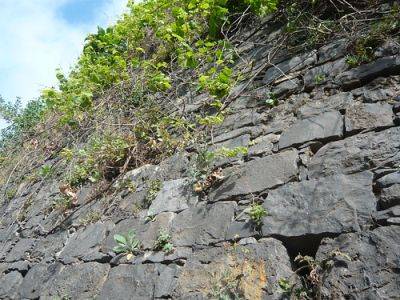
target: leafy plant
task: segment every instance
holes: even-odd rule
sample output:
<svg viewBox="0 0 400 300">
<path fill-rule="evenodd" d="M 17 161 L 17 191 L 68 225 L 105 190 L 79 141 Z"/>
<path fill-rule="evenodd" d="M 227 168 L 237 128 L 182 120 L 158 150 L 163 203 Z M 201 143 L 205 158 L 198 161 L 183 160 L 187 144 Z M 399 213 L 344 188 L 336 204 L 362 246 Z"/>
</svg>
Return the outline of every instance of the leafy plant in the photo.
<svg viewBox="0 0 400 300">
<path fill-rule="evenodd" d="M 166 253 L 168 253 L 172 252 L 174 247 L 172 243 L 171 242 L 171 237 L 169 233 L 166 231 L 167 230 L 161 229 L 158 234 L 157 238 L 154 245 L 154 249 L 156 250 L 160 250 Z"/>
<path fill-rule="evenodd" d="M 253 203 L 250 208 L 248 212 L 248 214 L 252 222 L 253 221 L 257 226 L 261 226 L 263 221 L 263 218 L 268 215 L 267 211 L 265 209 L 262 205 L 254 203 Z"/>
<path fill-rule="evenodd" d="M 39 170 L 39 176 L 40 176 L 44 179 L 49 177 L 49 175 L 50 177 L 53 171 L 53 168 L 49 165 L 43 165 Z"/>
<path fill-rule="evenodd" d="M 197 120 L 200 125 L 209 126 L 209 127 L 214 126 L 220 125 L 222 124 L 224 120 L 224 116 L 222 114 L 218 114 L 214 116 L 199 117 L 198 120 Z"/>
<path fill-rule="evenodd" d="M 323 83 L 326 78 L 327 77 L 323 74 L 317 74 L 314 78 L 314 80 L 315 84 L 319 85 L 319 84 Z"/>
<path fill-rule="evenodd" d="M 140 246 L 140 242 L 136 237 L 136 235 L 134 231 L 130 231 L 126 234 L 116 234 L 114 235 L 114 239 L 115 241 L 118 245 L 113 248 L 114 253 L 122 253 L 127 255 L 127 259 L 130 260 L 133 256 L 134 255 L 138 253 Z"/>
<path fill-rule="evenodd" d="M 92 223 L 95 223 L 100 220 L 102 215 L 101 214 L 99 211 L 90 211 L 90 212 L 86 214 L 86 215 L 80 222 L 81 224 L 85 226 Z"/>
<path fill-rule="evenodd" d="M 269 97 L 266 101 L 265 99 L 266 106 L 267 105 L 270 107 L 274 107 L 278 105 L 279 103 L 279 102 L 275 94 L 271 93 L 270 92 Z"/>
<path fill-rule="evenodd" d="M 156 198 L 158 194 L 162 187 L 162 182 L 158 179 L 154 179 L 156 180 L 151 180 L 148 184 L 148 188 L 147 193 L 145 199 L 145 203 L 147 207 L 149 207 L 154 199 Z"/>
<path fill-rule="evenodd" d="M 280 278 L 278 279 L 278 283 L 279 287 L 283 290 L 283 292 L 287 294 L 290 293 L 293 286 L 294 285 L 290 284 L 289 280 L 285 278 Z"/>
<path fill-rule="evenodd" d="M 248 153 L 248 149 L 247 147 L 239 146 L 231 149 L 224 147 L 222 147 L 213 152 L 214 153 L 216 157 L 229 158 L 234 158 L 240 155 L 247 155 Z"/>
<path fill-rule="evenodd" d="M 9 188 L 11 189 L 7 189 L 5 193 L 6 198 L 7 200 L 11 200 L 15 197 L 17 193 L 17 189 L 13 188 Z"/>
<path fill-rule="evenodd" d="M 72 198 L 65 195 L 58 197 L 54 200 L 52 204 L 52 208 L 62 212 L 64 212 L 72 208 L 73 206 L 73 200 Z"/>
</svg>

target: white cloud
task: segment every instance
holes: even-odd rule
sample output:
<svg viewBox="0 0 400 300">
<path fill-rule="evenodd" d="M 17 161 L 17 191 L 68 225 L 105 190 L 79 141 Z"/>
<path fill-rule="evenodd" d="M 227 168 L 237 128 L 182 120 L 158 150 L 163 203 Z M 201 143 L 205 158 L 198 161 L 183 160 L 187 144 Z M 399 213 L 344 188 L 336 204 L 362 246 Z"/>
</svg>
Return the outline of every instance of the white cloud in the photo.
<svg viewBox="0 0 400 300">
<path fill-rule="evenodd" d="M 0 27 L 2 31 L 0 35 L 0 93 L 5 99 L 12 100 L 19 95 L 25 103 L 39 95 L 41 89 L 56 84 L 55 70 L 58 66 L 67 71 L 81 52 L 84 39 L 87 34 L 96 30 L 97 25 L 105 26 L 115 20 L 117 15 L 121 14 L 128 0 L 108 0 L 106 4 L 101 7 L 97 8 L 96 17 L 88 24 L 71 24 L 62 19 L 58 13 L 59 9 L 70 0 L 0 0 Z"/>
</svg>

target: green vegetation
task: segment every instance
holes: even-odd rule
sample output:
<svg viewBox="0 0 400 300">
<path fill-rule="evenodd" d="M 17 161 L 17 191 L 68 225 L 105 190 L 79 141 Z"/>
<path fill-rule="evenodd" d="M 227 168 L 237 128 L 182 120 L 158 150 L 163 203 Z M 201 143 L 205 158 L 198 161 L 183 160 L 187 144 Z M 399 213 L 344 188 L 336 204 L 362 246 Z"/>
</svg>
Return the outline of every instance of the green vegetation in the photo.
<svg viewBox="0 0 400 300">
<path fill-rule="evenodd" d="M 320 291 L 327 274 L 333 267 L 336 261 L 343 260 L 351 261 L 352 259 L 349 255 L 338 250 L 334 250 L 328 254 L 326 258 L 321 260 L 317 260 L 310 256 L 304 256 L 299 254 L 294 260 L 298 267 L 294 274 L 298 274 L 301 272 L 307 275 L 303 275 L 301 283 L 297 281 L 292 283 L 289 278 L 279 278 L 278 284 L 285 296 L 296 299 L 320 299 L 321 295 Z"/>
<path fill-rule="evenodd" d="M 265 104 L 270 107 L 272 107 L 277 106 L 279 102 L 275 94 L 271 93 L 270 93 L 268 98 L 269 99 L 265 100 Z"/>
<path fill-rule="evenodd" d="M 248 214 L 252 222 L 258 227 L 262 225 L 263 219 L 264 217 L 268 215 L 268 213 L 267 212 L 263 206 L 259 204 L 253 203 L 250 207 Z"/>
<path fill-rule="evenodd" d="M 11 188 L 7 190 L 6 191 L 5 195 L 7 200 L 11 200 L 15 197 L 17 193 L 17 189 L 13 188 Z"/>
<path fill-rule="evenodd" d="M 53 171 L 52 167 L 49 165 L 43 165 L 39 170 L 39 176 L 43 178 L 44 179 L 45 179 L 51 176 Z"/>
<path fill-rule="evenodd" d="M 113 248 L 114 253 L 122 253 L 126 255 L 127 255 L 127 259 L 130 260 L 133 256 L 134 255 L 138 253 L 140 246 L 140 242 L 136 237 L 136 235 L 134 231 L 130 231 L 126 234 L 116 234 L 114 235 L 114 239 L 115 241 L 118 245 Z"/>
<path fill-rule="evenodd" d="M 61 195 L 63 196 L 58 197 L 54 200 L 52 204 L 52 208 L 61 212 L 64 212 L 72 208 L 73 208 L 74 204 L 73 205 L 73 200 L 72 198 L 65 195 Z"/>
<path fill-rule="evenodd" d="M 0 115 L 11 124 L 2 134 L 0 145 L 0 182 L 4 187 L 4 196 L 28 178 L 28 172 L 47 178 L 54 174 L 65 174 L 61 181 L 76 190 L 84 184 L 114 181 L 129 170 L 148 164 L 157 164 L 174 153 L 190 149 L 207 149 L 212 144 L 215 128 L 224 122 L 233 93 L 231 89 L 248 76 L 239 72 L 251 66 L 237 68 L 236 62 L 244 60 L 237 48 L 238 42 L 231 38 L 240 26 L 261 21 L 258 17 L 274 12 L 287 25 L 276 38 L 279 45 L 284 45 L 290 53 L 321 45 L 330 39 L 349 38 L 353 41 L 347 61 L 352 67 L 372 60 L 376 49 L 386 38 L 399 33 L 399 5 L 393 4 L 392 11 L 378 12 L 367 9 L 371 4 L 366 1 L 339 1 L 299 0 L 146 0 L 139 3 L 129 2 L 126 12 L 115 25 L 108 28 L 98 28 L 97 32 L 88 36 L 82 53 L 69 75 L 57 70 L 58 85 L 42 90 L 41 97 L 22 109 L 19 100 L 13 104 L 0 98 Z M 212 152 L 198 151 L 198 158 L 193 169 L 195 191 L 203 192 L 223 177 L 221 170 L 214 168 L 215 159 L 247 155 L 245 148 L 221 149 Z M 275 94 L 271 94 L 261 99 L 269 108 L 280 104 Z M 186 109 L 198 95 L 205 99 L 195 111 Z M 353 21 L 354 9 L 360 9 L 357 18 L 374 19 L 373 24 Z M 158 190 L 151 186 L 146 202 L 149 206 Z M 51 159 L 55 162 L 50 169 L 41 166 Z M 135 191 L 134 185 L 123 187 Z M 317 83 L 324 79 L 316 77 Z M 72 207 L 72 203 L 61 207 Z"/>
<path fill-rule="evenodd" d="M 164 229 L 161 229 L 158 234 L 157 238 L 154 245 L 154 250 L 157 250 L 162 251 L 166 253 L 168 253 L 172 252 L 174 247 L 172 243 L 171 242 L 171 237 L 169 233 Z"/>
<path fill-rule="evenodd" d="M 95 223 L 100 220 L 102 216 L 101 212 L 97 211 L 90 211 L 80 220 L 80 224 L 84 226 L 88 225 L 89 224 Z"/>
<path fill-rule="evenodd" d="M 149 181 L 147 188 L 147 193 L 145 199 L 145 203 L 146 207 L 148 207 L 150 206 L 152 202 L 157 196 L 162 187 L 162 183 L 160 180 L 157 179 Z"/>
<path fill-rule="evenodd" d="M 216 159 L 230 158 L 234 158 L 241 155 L 248 155 L 248 147 L 239 146 L 231 149 L 224 147 L 219 148 L 214 151 L 204 150 L 200 150 L 197 156 L 194 164 L 189 171 L 189 175 L 192 179 L 192 183 L 194 184 L 194 188 L 195 192 L 201 192 L 205 191 L 209 188 L 215 183 L 223 179 L 222 169 L 213 167 Z"/>
</svg>

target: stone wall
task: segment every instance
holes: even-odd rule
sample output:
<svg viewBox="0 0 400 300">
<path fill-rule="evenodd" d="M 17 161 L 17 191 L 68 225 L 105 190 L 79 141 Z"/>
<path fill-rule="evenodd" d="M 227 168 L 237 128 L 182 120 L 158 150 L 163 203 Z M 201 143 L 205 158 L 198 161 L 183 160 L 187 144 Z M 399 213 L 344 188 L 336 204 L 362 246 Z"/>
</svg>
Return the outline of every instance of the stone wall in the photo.
<svg viewBox="0 0 400 300">
<path fill-rule="evenodd" d="M 398 43 L 389 41 L 377 50 L 373 62 L 351 69 L 345 61 L 347 40 L 335 41 L 319 49 L 289 56 L 284 51 L 267 63 L 269 47 L 268 43 L 278 32 L 265 23 L 254 30 L 243 29 L 243 44 L 239 45 L 238 52 L 244 60 L 253 61 L 252 69 L 237 65 L 256 78 L 251 85 L 235 87 L 241 92 L 230 105 L 224 123 L 213 131 L 213 148 L 245 146 L 249 149 L 248 155 L 215 162 L 223 171 L 224 179 L 204 193 L 194 193 L 190 176 L 193 152 L 178 153 L 157 166 L 149 165 L 128 172 L 124 179 L 134 183 L 135 190 L 120 188 L 93 201 L 84 202 L 91 190 L 89 186 L 82 188 L 78 196 L 79 205 L 60 227 L 54 228 L 66 216 L 55 210 L 48 210 L 59 193 L 59 181 L 55 179 L 20 185 L 16 197 L 0 208 L 0 299 L 212 299 L 238 291 L 240 297 L 246 299 L 283 299 L 290 296 L 282 289 L 282 278 L 299 287 L 308 274 L 294 273 L 298 267 L 294 260 L 297 254 L 312 256 L 320 263 L 339 251 L 344 255 L 332 257 L 330 269 L 324 271 L 316 293 L 324 299 L 397 299 L 400 294 L 400 138 L 400 119 L 400 59 Z M 141 250 L 129 261 L 125 255 L 113 253 L 115 234 L 125 233 L 133 229 L 141 243 Z M 160 228 L 170 233 L 174 250 L 169 253 L 152 250 Z M 260 202 L 269 214 L 263 218 L 261 226 L 255 226 L 246 212 L 254 201 Z M 162 187 L 149 207 L 144 209 L 150 181 L 161 180 Z M 197 111 L 204 99 L 200 94 L 184 110 Z M 264 102 L 273 93 L 280 103 L 272 108 Z"/>
</svg>

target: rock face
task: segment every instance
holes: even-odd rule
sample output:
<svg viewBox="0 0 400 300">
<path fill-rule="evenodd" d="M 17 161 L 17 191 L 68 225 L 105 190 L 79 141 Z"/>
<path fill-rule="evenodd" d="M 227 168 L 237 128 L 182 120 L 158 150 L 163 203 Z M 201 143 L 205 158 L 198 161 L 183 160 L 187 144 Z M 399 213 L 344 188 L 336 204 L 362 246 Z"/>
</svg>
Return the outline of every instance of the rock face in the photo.
<svg viewBox="0 0 400 300">
<path fill-rule="evenodd" d="M 343 119 L 342 115 L 338 112 L 327 112 L 320 115 L 313 117 L 308 118 L 297 122 L 287 130 L 283 132 L 279 141 L 279 149 L 287 148 L 287 147 L 300 145 L 305 143 L 305 142 L 317 140 L 337 139 L 343 136 Z"/>
<path fill-rule="evenodd" d="M 323 240 L 316 256 L 319 259 L 324 258 L 337 249 L 346 254 L 351 259 L 343 258 L 336 260 L 331 270 L 327 271 L 325 279 L 322 286 L 322 295 L 324 299 L 346 298 L 365 299 L 396 299 L 398 296 L 400 281 L 399 273 L 400 265 L 399 255 L 400 251 L 400 226 L 388 226 L 365 232 L 344 234 L 335 239 L 329 239 Z"/>
<path fill-rule="evenodd" d="M 263 204 L 269 215 L 264 218 L 262 230 L 263 235 L 278 235 L 288 237 L 302 236 L 307 234 L 338 233 L 352 231 L 358 231 L 369 222 L 370 216 L 376 209 L 376 204 L 377 200 L 372 192 L 372 173 L 368 171 L 351 175 L 336 175 L 318 179 L 287 184 L 270 192 L 265 200 Z"/>
<path fill-rule="evenodd" d="M 213 201 L 227 199 L 231 197 L 253 193 L 260 192 L 266 189 L 275 187 L 283 184 L 295 178 L 297 174 L 297 151 L 293 150 L 288 151 L 258 159 L 248 162 L 237 168 L 231 168 L 229 177 L 215 191 L 211 192 L 210 197 Z M 248 179 L 252 177 L 252 181 Z"/>
<path fill-rule="evenodd" d="M 376 59 L 352 69 L 345 61 L 350 40 L 338 40 L 316 49 L 290 57 L 287 52 L 278 54 L 274 65 L 268 64 L 268 48 L 261 46 L 274 39 L 279 31 L 271 33 L 270 23 L 264 22 L 248 35 L 246 44 L 239 47 L 243 61 L 255 62 L 251 70 L 240 64 L 236 67 L 255 80 L 229 106 L 223 123 L 213 129 L 207 149 L 247 147 L 248 153 L 213 161 L 214 169 L 205 175 L 196 168 L 197 159 L 193 147 L 180 151 L 157 165 L 145 165 L 129 171 L 95 201 L 86 204 L 82 197 L 97 186 L 85 185 L 78 193 L 78 206 L 63 213 L 51 208 L 59 195 L 60 178 L 21 183 L 14 198 L 0 204 L 0 299 L 296 299 L 295 293 L 305 292 L 310 299 L 400 299 L 400 65 L 397 41 L 387 41 L 377 50 Z M 128 243 L 121 253 L 115 253 L 116 234 L 126 236 L 130 232 L 135 233 L 138 244 Z M 206 94 L 197 94 L 187 109 L 195 113 L 207 100 Z M 308 269 L 294 260 L 298 254 L 310 257 L 315 263 Z M 265 104 L 272 94 L 277 100 L 273 107 Z M 210 184 L 204 188 L 194 190 L 203 180 Z M 151 182 L 160 182 L 160 188 L 153 188 Z M 233 89 L 241 90 L 243 84 Z"/>
</svg>

